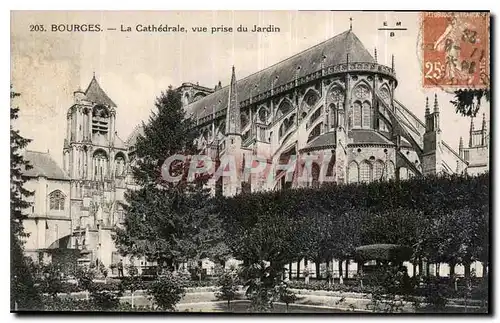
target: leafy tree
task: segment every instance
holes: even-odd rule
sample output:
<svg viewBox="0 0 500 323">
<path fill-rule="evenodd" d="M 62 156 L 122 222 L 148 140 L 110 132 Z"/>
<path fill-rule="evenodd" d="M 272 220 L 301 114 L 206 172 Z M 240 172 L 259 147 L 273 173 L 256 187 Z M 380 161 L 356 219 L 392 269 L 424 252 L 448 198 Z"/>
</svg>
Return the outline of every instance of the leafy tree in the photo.
<svg viewBox="0 0 500 323">
<path fill-rule="evenodd" d="M 488 102 L 490 101 L 490 89 L 460 89 L 455 91 L 454 96 L 454 100 L 450 101 L 456 108 L 456 112 L 463 116 L 470 117 L 475 117 L 480 109 L 483 98 Z"/>
<path fill-rule="evenodd" d="M 128 275 L 126 278 L 125 276 L 121 282 L 123 290 L 129 290 L 131 294 L 131 307 L 133 308 L 135 307 L 134 300 L 134 295 L 136 291 L 141 289 L 144 288 L 144 283 L 140 275 L 139 274 L 137 267 L 133 264 L 129 264 L 127 267 Z"/>
<path fill-rule="evenodd" d="M 21 310 L 30 310 L 35 309 L 40 306 L 40 297 L 34 285 L 34 280 L 31 263 L 24 255 L 23 240 L 29 235 L 24 232 L 22 221 L 28 216 L 23 211 L 31 205 L 26 199 L 34 194 L 22 186 L 29 179 L 23 175 L 24 171 L 32 168 L 28 161 L 24 159 L 22 152 L 31 140 L 21 136 L 19 130 L 14 129 L 12 122 L 18 119 L 19 108 L 13 105 L 13 100 L 21 94 L 13 91 L 11 85 L 10 96 L 11 100 L 10 111 L 11 126 L 10 127 L 10 194 L 10 237 L 11 243 L 10 247 L 11 253 L 11 292 L 10 305 L 12 310 L 16 309 Z"/>
<path fill-rule="evenodd" d="M 174 311 L 176 305 L 181 299 L 185 293 L 184 282 L 179 276 L 175 274 L 170 272 L 166 272 L 166 274 L 162 276 L 158 279 L 149 285 L 148 290 L 148 294 L 156 307 L 161 310 L 166 311 Z"/>
<path fill-rule="evenodd" d="M 157 110 L 150 118 L 149 123 L 144 125 L 144 136 L 139 136 L 136 146 L 137 163 L 132 169 L 132 174 L 140 189 L 129 191 L 125 194 L 126 202 L 124 206 L 126 215 L 123 228 L 117 230 L 115 240 L 121 253 L 136 256 L 146 255 L 150 260 L 156 260 L 161 267 L 165 262 L 171 270 L 174 263 L 190 259 L 200 259 L 207 256 L 216 257 L 225 252 L 220 243 L 220 233 L 217 229 L 218 221 L 212 212 L 208 189 L 203 186 L 208 177 L 200 176 L 193 180 L 188 178 L 189 160 L 173 162 L 169 170 L 171 176 L 182 176 L 178 182 L 172 182 L 163 178 L 162 167 L 168 157 L 178 154 L 190 156 L 200 153 L 194 142 L 200 132 L 191 116 L 186 115 L 181 103 L 181 94 L 170 87 L 167 91 L 158 97 L 155 104 Z"/>
</svg>

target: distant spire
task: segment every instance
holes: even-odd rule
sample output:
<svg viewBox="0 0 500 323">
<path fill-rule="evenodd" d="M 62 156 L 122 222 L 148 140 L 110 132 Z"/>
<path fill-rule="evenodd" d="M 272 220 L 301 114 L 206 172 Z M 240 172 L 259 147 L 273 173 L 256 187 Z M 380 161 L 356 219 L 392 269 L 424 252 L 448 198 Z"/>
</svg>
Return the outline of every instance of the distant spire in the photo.
<svg viewBox="0 0 500 323">
<path fill-rule="evenodd" d="M 239 104 L 237 98 L 237 86 L 235 72 L 235 68 L 233 65 L 232 69 L 232 73 L 229 94 L 227 118 L 226 129 L 226 134 L 234 134 L 241 135 L 240 130 L 241 132 L 240 121 L 240 111 Z"/>
<path fill-rule="evenodd" d="M 394 74 L 395 70 L 395 66 L 394 57 L 394 53 L 392 56 L 392 71 Z"/>
<path fill-rule="evenodd" d="M 459 143 L 459 151 L 463 149 L 463 140 L 462 136 L 460 136 Z"/>
<path fill-rule="evenodd" d="M 430 113 L 429 103 L 429 99 L 430 98 L 426 97 L 425 113 L 425 114 L 427 117 Z"/>
<path fill-rule="evenodd" d="M 93 71 L 93 78 L 95 78 L 95 71 Z"/>
<path fill-rule="evenodd" d="M 377 62 L 377 50 L 375 46 L 374 53 L 374 57 L 376 64 Z"/>
<path fill-rule="evenodd" d="M 439 108 L 437 96 L 437 92 L 435 95 L 434 104 L 434 111 L 435 113 L 439 113 Z"/>
<path fill-rule="evenodd" d="M 353 21 L 352 17 L 348 18 L 350 19 L 350 31 L 352 31 L 352 21 Z"/>
<path fill-rule="evenodd" d="M 482 127 L 483 133 L 486 129 L 486 122 L 485 113 L 483 113 Z"/>
</svg>

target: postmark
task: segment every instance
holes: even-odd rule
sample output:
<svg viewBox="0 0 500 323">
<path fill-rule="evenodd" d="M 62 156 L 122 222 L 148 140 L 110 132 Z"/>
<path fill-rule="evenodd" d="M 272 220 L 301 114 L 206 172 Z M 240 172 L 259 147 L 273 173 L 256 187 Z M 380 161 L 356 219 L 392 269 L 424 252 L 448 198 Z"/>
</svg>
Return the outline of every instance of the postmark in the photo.
<svg viewBox="0 0 500 323">
<path fill-rule="evenodd" d="M 486 12 L 423 12 L 421 18 L 421 35 L 422 39 L 421 50 L 423 87 L 430 88 L 438 87 L 445 90 L 454 90 L 460 88 L 477 89 L 490 87 L 490 39 L 489 35 L 490 25 L 490 14 Z"/>
</svg>

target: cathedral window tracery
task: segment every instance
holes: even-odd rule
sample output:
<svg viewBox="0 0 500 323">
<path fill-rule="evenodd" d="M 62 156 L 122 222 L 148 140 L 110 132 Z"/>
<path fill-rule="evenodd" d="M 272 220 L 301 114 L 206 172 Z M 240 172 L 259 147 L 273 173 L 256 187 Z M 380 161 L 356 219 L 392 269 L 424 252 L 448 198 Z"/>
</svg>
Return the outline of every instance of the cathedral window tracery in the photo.
<svg viewBox="0 0 500 323">
<path fill-rule="evenodd" d="M 50 210 L 64 210 L 65 198 L 64 194 L 59 190 L 56 190 L 49 194 L 49 204 Z"/>
<path fill-rule="evenodd" d="M 369 102 L 365 101 L 362 106 L 362 127 L 365 128 L 370 128 L 372 127 L 371 122 L 372 124 L 371 113 L 371 106 Z"/>
<path fill-rule="evenodd" d="M 359 171 L 360 182 L 368 183 L 372 181 L 372 174 L 371 165 L 366 161 L 364 161 L 360 164 Z"/>
</svg>

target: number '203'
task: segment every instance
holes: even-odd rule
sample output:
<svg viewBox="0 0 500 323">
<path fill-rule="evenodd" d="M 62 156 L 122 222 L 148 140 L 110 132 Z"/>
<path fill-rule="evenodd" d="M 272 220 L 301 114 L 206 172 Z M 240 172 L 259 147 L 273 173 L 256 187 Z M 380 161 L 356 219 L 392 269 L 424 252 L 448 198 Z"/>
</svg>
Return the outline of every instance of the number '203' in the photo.
<svg viewBox="0 0 500 323">
<path fill-rule="evenodd" d="M 31 24 L 33 25 L 29 25 L 29 28 L 30 32 L 44 32 L 45 30 L 45 29 L 44 25 L 38 24 Z"/>
</svg>

